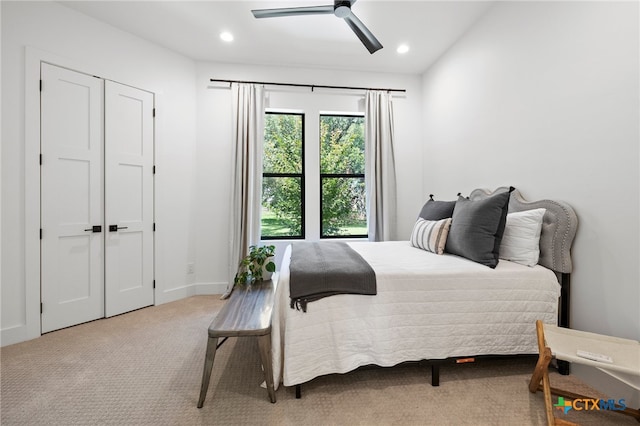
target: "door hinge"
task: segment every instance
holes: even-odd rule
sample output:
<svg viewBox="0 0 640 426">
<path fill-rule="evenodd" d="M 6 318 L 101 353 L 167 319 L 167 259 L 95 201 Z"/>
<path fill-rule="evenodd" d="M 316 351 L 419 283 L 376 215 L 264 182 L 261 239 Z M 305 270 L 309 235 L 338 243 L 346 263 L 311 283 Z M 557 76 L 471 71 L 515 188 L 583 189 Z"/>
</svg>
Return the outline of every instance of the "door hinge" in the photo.
<svg viewBox="0 0 640 426">
<path fill-rule="evenodd" d="M 40 308 L 40 312 L 42 315 L 43 311 L 43 304 L 41 301 Z"/>
<path fill-rule="evenodd" d="M 153 223 L 153 230 L 155 233 L 156 229 L 156 223 Z"/>
<path fill-rule="evenodd" d="M 42 154 L 39 154 L 39 165 L 42 165 L 43 163 L 43 158 Z"/>
<path fill-rule="evenodd" d="M 42 240 L 43 236 L 43 230 L 41 227 L 39 230 L 39 239 Z"/>
<path fill-rule="evenodd" d="M 153 280 L 153 287 L 155 290 L 156 286 L 156 282 L 157 281 Z"/>
<path fill-rule="evenodd" d="M 156 110 L 154 107 L 152 110 L 152 115 L 155 119 L 156 115 Z"/>
<path fill-rule="evenodd" d="M 156 172 L 156 167 L 154 164 L 152 168 L 152 172 L 155 176 Z"/>
<path fill-rule="evenodd" d="M 43 82 L 41 78 L 39 81 L 39 91 L 42 92 L 43 84 Z"/>
</svg>

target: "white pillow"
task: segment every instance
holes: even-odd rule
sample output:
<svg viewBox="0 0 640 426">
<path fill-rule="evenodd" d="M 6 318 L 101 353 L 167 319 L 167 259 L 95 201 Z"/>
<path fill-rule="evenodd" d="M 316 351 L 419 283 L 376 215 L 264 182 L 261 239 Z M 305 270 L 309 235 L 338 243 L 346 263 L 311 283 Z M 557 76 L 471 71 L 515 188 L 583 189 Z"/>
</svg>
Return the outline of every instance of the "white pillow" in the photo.
<svg viewBox="0 0 640 426">
<path fill-rule="evenodd" d="M 443 254 L 447 237 L 451 223 L 452 218 L 448 218 L 436 221 L 425 220 L 419 217 L 415 224 L 411 235 L 410 242 L 412 246 L 431 252 L 438 254 Z"/>
<path fill-rule="evenodd" d="M 511 261 L 532 267 L 538 263 L 539 257 L 539 243 L 543 218 L 546 208 L 535 209 L 507 214 L 505 229 L 502 239 L 499 254 L 499 258 Z"/>
</svg>

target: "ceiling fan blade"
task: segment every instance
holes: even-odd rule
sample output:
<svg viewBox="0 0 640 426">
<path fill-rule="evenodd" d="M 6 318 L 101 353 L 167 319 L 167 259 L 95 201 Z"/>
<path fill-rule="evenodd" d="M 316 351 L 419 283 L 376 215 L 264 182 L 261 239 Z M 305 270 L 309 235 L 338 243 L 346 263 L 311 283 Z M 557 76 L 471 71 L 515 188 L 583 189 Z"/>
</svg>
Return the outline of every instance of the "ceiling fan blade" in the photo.
<svg viewBox="0 0 640 426">
<path fill-rule="evenodd" d="M 355 14 L 352 13 L 347 16 L 344 19 L 368 50 L 372 54 L 384 47 L 382 45 L 366 26 L 359 20 Z"/>
<path fill-rule="evenodd" d="M 254 10 L 251 11 L 255 18 L 264 18 L 279 17 L 301 15 L 313 15 L 334 14 L 334 5 L 327 5 L 325 6 L 296 7 L 290 8 L 260 9 Z"/>
</svg>

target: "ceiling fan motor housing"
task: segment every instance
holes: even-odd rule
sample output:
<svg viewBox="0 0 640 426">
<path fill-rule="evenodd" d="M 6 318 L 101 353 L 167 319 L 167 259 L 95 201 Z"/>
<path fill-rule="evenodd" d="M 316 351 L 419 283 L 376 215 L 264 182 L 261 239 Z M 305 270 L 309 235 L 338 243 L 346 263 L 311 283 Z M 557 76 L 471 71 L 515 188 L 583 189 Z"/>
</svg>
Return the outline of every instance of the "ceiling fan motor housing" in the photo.
<svg viewBox="0 0 640 426">
<path fill-rule="evenodd" d="M 334 4 L 334 15 L 339 18 L 344 18 L 350 14 L 351 12 L 351 1 L 335 1 Z"/>
</svg>

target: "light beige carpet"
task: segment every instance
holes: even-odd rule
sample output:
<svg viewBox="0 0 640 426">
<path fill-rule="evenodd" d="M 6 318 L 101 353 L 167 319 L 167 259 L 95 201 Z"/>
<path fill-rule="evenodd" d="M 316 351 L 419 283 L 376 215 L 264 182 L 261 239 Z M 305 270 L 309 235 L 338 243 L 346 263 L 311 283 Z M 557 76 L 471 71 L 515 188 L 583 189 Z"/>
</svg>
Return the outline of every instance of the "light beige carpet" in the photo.
<svg viewBox="0 0 640 426">
<path fill-rule="evenodd" d="M 229 339 L 217 353 L 208 394 L 203 409 L 196 408 L 204 359 L 208 325 L 223 303 L 217 296 L 198 296 L 50 333 L 31 341 L 1 348 L 1 425 L 364 425 L 541 425 L 545 423 L 542 393 L 529 394 L 528 383 L 536 359 L 484 360 L 475 364 L 442 366 L 441 386 L 430 386 L 430 368 L 423 364 L 410 364 L 389 368 L 365 368 L 346 374 L 321 377 L 303 385 L 303 398 L 296 401 L 293 389 L 281 387 L 276 394 L 279 402 L 271 404 L 264 389 L 259 387 L 262 377 L 256 340 L 249 338 Z M 558 417 L 588 425 L 639 425 L 634 419 L 617 413 L 582 411 L 564 415 L 558 412 Z M 552 384 L 587 394 L 589 389 L 573 376 L 560 376 L 553 373 Z"/>
</svg>

